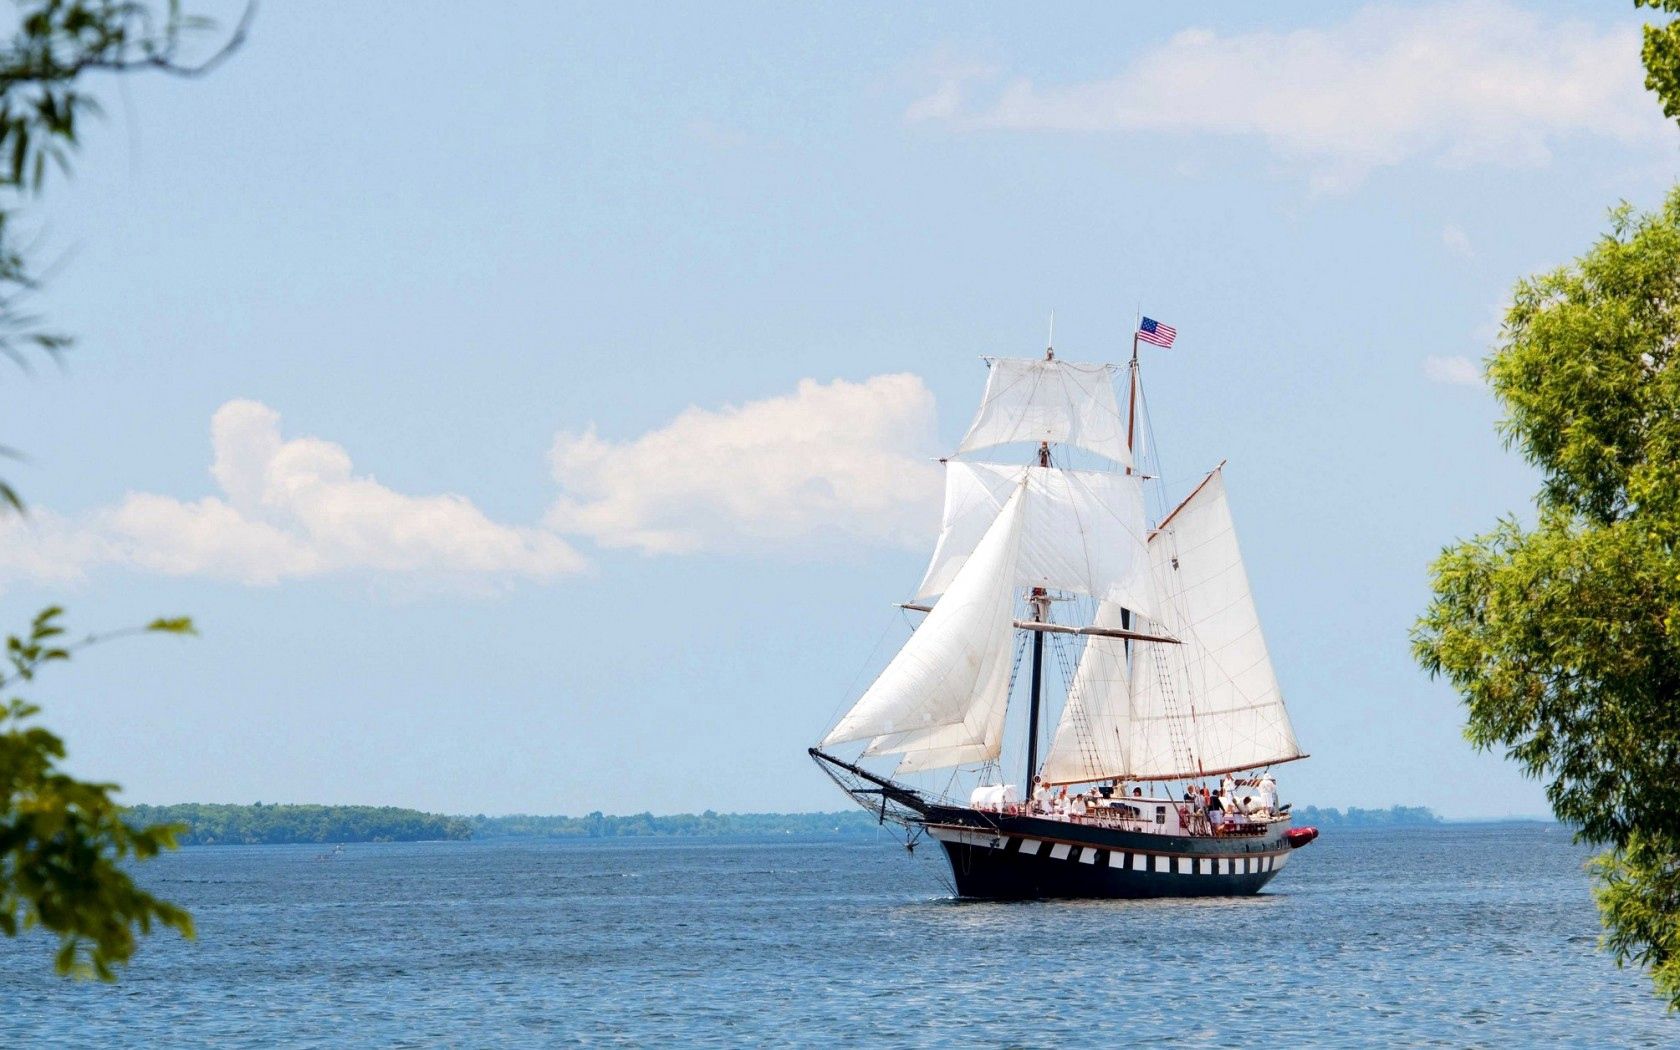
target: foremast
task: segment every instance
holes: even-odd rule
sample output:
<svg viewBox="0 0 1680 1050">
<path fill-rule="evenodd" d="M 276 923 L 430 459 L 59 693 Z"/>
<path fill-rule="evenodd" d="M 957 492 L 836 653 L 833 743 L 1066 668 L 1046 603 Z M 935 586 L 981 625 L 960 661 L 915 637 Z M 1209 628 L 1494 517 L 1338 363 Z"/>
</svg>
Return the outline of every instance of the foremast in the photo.
<svg viewBox="0 0 1680 1050">
<path fill-rule="evenodd" d="M 1038 774 L 1037 756 L 1038 750 L 1038 732 L 1041 714 L 1043 675 L 1043 656 L 1045 631 L 1035 629 L 1032 633 L 1026 767 L 1023 781 L 1029 794 L 1037 784 Z M 1029 592 L 1029 602 L 1035 623 L 1046 624 L 1050 622 L 1050 602 L 1047 589 L 1034 586 Z M 1041 443 L 1038 455 L 1040 468 L 1050 467 L 1049 443 Z M 1047 356 L 1053 356 L 1053 350 Z"/>
<path fill-rule="evenodd" d="M 1030 797 L 1038 783 L 1038 734 L 1041 715 L 1043 675 L 1043 656 L 1045 632 L 1035 630 L 1032 634 L 1027 732 L 1026 765 L 1022 783 Z M 1050 606 L 1048 591 L 1042 587 L 1032 587 L 1029 592 L 1029 604 L 1034 622 L 1048 623 Z M 1038 467 L 1046 470 L 1051 464 L 1048 441 L 1040 441 L 1037 454 Z M 1053 331 L 1054 315 L 1052 311 L 1045 357 L 1047 361 L 1054 361 Z"/>
</svg>

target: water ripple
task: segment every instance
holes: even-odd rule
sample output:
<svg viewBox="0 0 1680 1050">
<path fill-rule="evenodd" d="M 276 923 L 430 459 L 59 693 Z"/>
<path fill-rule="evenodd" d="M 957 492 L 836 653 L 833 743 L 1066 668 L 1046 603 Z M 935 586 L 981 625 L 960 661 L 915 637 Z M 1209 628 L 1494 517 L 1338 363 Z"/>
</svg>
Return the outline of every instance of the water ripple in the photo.
<svg viewBox="0 0 1680 1050">
<path fill-rule="evenodd" d="M 314 847 L 194 848 L 148 865 L 148 886 L 194 911 L 199 941 L 154 937 L 115 988 L 72 984 L 52 977 L 41 937 L 0 943 L 0 1002 L 7 1003 L 7 1045 L 388 1046 L 602 1044 L 913 1046 L 1177 1043 L 1181 1045 L 1675 1045 L 1680 1034 L 1637 970 L 1620 971 L 1596 949 L 1598 930 L 1579 848 L 1544 826 L 1331 833 L 1296 858 L 1265 895 L 1245 900 L 995 903 L 951 899 L 939 859 L 874 841 L 457 843 L 356 846 L 325 864 Z"/>
</svg>

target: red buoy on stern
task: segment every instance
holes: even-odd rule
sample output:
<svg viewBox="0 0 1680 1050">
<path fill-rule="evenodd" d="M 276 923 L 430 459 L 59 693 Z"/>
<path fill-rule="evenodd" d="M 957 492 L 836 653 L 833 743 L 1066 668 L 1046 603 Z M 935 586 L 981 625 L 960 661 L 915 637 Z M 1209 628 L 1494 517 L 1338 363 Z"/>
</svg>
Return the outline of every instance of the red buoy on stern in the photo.
<svg viewBox="0 0 1680 1050">
<path fill-rule="evenodd" d="M 1291 848 L 1299 848 L 1306 845 L 1318 837 L 1319 832 L 1316 827 L 1302 827 L 1289 830 L 1284 836 L 1285 840 Z"/>
</svg>

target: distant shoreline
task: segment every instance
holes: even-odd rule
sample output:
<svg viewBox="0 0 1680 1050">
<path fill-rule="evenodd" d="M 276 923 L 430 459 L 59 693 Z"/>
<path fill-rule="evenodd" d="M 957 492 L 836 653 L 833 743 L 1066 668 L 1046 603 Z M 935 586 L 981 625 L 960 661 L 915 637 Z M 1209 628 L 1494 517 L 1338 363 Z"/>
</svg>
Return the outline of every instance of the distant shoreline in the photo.
<svg viewBox="0 0 1680 1050">
<path fill-rule="evenodd" d="M 177 837 L 181 845 L 316 844 L 483 840 L 573 840 L 661 838 L 748 838 L 774 836 L 831 837 L 867 834 L 878 828 L 876 817 L 859 809 L 810 813 L 704 813 L 657 816 L 650 813 L 611 816 L 598 812 L 576 817 L 527 815 L 471 816 L 438 814 L 397 807 L 254 803 L 249 805 L 188 803 L 172 805 L 134 805 L 126 810 L 129 821 L 142 824 L 179 824 L 186 829 Z M 1298 806 L 1294 812 L 1296 823 L 1325 829 L 1364 828 L 1406 828 L 1548 822 L 1546 818 L 1518 817 L 1448 821 L 1424 806 L 1375 809 Z"/>
</svg>

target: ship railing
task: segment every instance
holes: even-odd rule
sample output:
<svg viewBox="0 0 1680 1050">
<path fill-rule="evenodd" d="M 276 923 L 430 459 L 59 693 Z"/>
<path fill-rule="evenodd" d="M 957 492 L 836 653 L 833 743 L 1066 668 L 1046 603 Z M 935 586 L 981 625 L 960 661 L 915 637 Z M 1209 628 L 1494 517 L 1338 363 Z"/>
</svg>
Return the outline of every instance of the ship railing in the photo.
<svg viewBox="0 0 1680 1050">
<path fill-rule="evenodd" d="M 1063 811 L 1039 809 L 1024 803 L 1013 803 L 1000 806 L 971 806 L 974 811 L 984 813 L 994 813 L 1005 816 L 1024 817 L 1088 826 L 1110 828 L 1138 832 L 1167 834 L 1172 833 L 1141 816 L 1126 816 L 1100 811 L 1089 811 L 1082 814 Z"/>
<path fill-rule="evenodd" d="M 1041 819 L 1087 826 L 1107 828 L 1136 832 L 1204 838 L 1236 838 L 1262 836 L 1278 818 L 1256 819 L 1212 825 L 1201 813 L 1187 813 L 1182 806 L 1178 806 L 1179 826 L 1170 829 L 1139 816 L 1124 816 L 1101 809 L 1079 813 L 1038 808 L 1027 803 L 1012 803 L 999 806 L 973 806 L 976 812 Z"/>
</svg>

